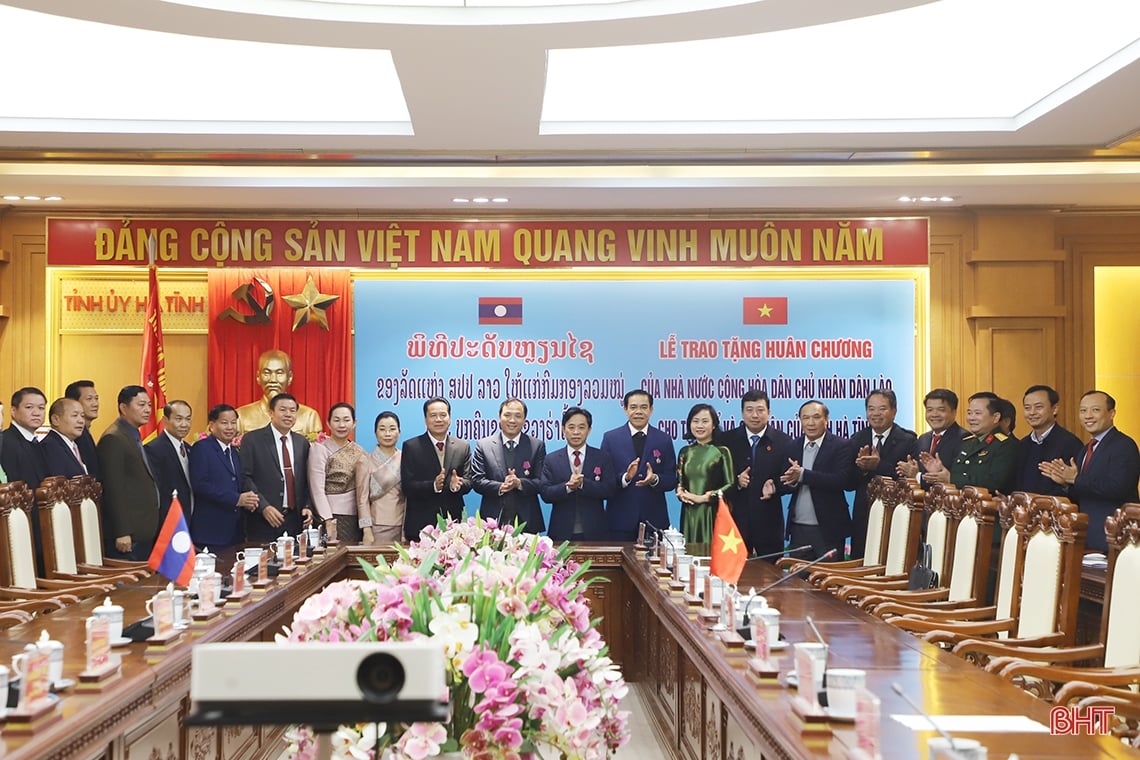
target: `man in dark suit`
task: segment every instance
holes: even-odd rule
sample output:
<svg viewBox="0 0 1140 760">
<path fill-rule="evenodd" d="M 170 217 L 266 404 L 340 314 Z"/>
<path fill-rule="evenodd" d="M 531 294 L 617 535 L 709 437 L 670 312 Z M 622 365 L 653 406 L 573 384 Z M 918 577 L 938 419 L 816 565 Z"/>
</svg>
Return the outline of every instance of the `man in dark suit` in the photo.
<svg viewBox="0 0 1140 760">
<path fill-rule="evenodd" d="M 612 495 L 616 485 L 617 475 L 610 457 L 602 450 L 586 444 L 592 425 L 592 415 L 585 409 L 572 405 L 563 413 L 562 428 L 567 446 L 549 454 L 546 458 L 542 472 L 540 489 L 543 500 L 552 505 L 548 535 L 554 542 L 571 541 L 604 541 L 608 535 L 604 505 L 604 500 Z"/>
<path fill-rule="evenodd" d="M 405 442 L 401 457 L 401 482 L 407 503 L 404 525 L 405 536 L 409 541 L 416 540 L 424 527 L 435 524 L 439 516 L 462 519 L 464 506 L 463 496 L 472 489 L 470 445 L 450 435 L 450 403 L 445 399 L 436 397 L 426 401 L 423 406 L 426 432 Z"/>
<path fill-rule="evenodd" d="M 292 432 L 299 404 L 291 394 L 281 393 L 269 400 L 270 423 L 264 427 L 251 430 L 243 435 L 240 453 L 242 468 L 242 490 L 256 492 L 258 504 L 246 513 L 245 532 L 247 541 L 261 543 L 272 541 L 284 534 L 295 535 L 312 523 L 313 516 L 307 479 L 309 444 L 305 436 Z"/>
<path fill-rule="evenodd" d="M 68 384 L 63 397 L 81 402 L 86 423 L 84 432 L 76 442 L 88 472 L 92 476 L 101 481 L 102 475 L 95 441 L 90 431 L 92 423 L 98 418 L 100 408 L 99 395 L 92 380 L 78 380 Z"/>
<path fill-rule="evenodd" d="M 78 439 L 87 428 L 82 405 L 77 401 L 65 398 L 60 398 L 53 402 L 49 410 L 49 420 L 52 430 L 39 442 L 43 456 L 45 477 L 54 476 L 72 477 L 88 474 L 88 469 L 77 444 Z"/>
<path fill-rule="evenodd" d="M 144 561 L 148 559 L 159 528 L 158 515 L 158 490 L 143 449 L 139 428 L 150 420 L 152 411 L 150 398 L 142 386 L 128 385 L 118 393 L 119 418 L 102 434 L 98 444 L 98 453 L 103 472 L 103 530 L 107 556 L 136 561 Z"/>
<path fill-rule="evenodd" d="M 856 432 L 851 439 L 852 448 L 856 451 L 855 468 L 855 494 L 852 518 L 851 559 L 864 558 L 870 509 L 867 487 L 874 476 L 894 477 L 899 463 L 908 459 L 913 460 L 919 455 L 916 432 L 901 427 L 894 422 L 897 411 L 897 397 L 892 389 L 876 389 L 867 396 L 865 406 L 868 425 Z"/>
<path fill-rule="evenodd" d="M 811 400 L 800 406 L 799 417 L 803 435 L 793 440 L 790 447 L 789 466 L 780 478 L 783 492 L 793 494 L 789 507 L 788 534 L 793 545 L 812 545 L 812 557 L 819 558 L 834 548 L 836 559 L 842 559 L 845 541 L 850 534 L 852 520 L 844 491 L 849 489 L 853 478 L 854 452 L 848 439 L 828 432 L 829 411 L 822 402 Z"/>
<path fill-rule="evenodd" d="M 1034 385 L 1027 389 L 1023 397 L 1023 409 L 1026 421 L 1031 427 L 1031 433 L 1018 441 L 1018 452 L 1014 490 L 1049 495 L 1068 496 L 1068 486 L 1055 482 L 1040 471 L 1040 464 L 1058 459 L 1067 462 L 1083 455 L 1084 445 L 1076 435 L 1056 423 L 1060 399 L 1056 390 L 1046 385 Z"/>
<path fill-rule="evenodd" d="M 637 540 L 639 522 L 645 521 L 662 530 L 669 525 L 665 494 L 674 491 L 679 481 L 673 440 L 662 431 L 649 425 L 653 407 L 653 396 L 641 388 L 625 393 L 623 405 L 629 423 L 604 433 L 602 447 L 621 474 L 617 482 L 614 495 L 609 499 L 606 509 L 611 541 L 630 542 Z"/>
<path fill-rule="evenodd" d="M 242 466 L 237 450 L 232 444 L 237 435 L 239 427 L 236 409 L 227 403 L 212 407 L 208 414 L 209 436 L 190 448 L 190 484 L 194 494 L 195 506 L 189 522 L 192 540 L 196 547 L 232 547 L 244 541 L 244 524 L 243 513 L 257 509 L 259 505 L 258 494 L 251 490 L 242 492 Z"/>
<path fill-rule="evenodd" d="M 472 459 L 471 474 L 473 489 L 482 496 L 480 514 L 483 519 L 494 519 L 501 525 L 514 525 L 516 521 L 524 523 L 526 533 L 540 533 L 546 528 L 538 501 L 540 478 L 546 454 L 544 442 L 536 440 L 522 432 L 526 420 L 527 406 L 521 399 L 509 399 L 500 404 L 499 417 L 500 433 L 478 440 Z"/>
<path fill-rule="evenodd" d="M 742 424 L 727 433 L 724 438 L 724 445 L 730 450 L 736 472 L 736 487 L 727 493 L 735 520 L 751 555 L 766 555 L 783 551 L 785 534 L 783 505 L 777 486 L 780 476 L 787 468 L 791 438 L 769 423 L 770 413 L 769 395 L 764 391 L 752 388 L 742 396 Z"/>
<path fill-rule="evenodd" d="M 1114 427 L 1116 401 L 1106 392 L 1092 389 L 1081 397 L 1079 411 L 1081 422 L 1091 439 L 1078 457 L 1066 462 L 1060 459 L 1041 463 L 1041 471 L 1055 482 L 1069 485 L 1070 496 L 1089 517 L 1087 548 L 1103 552 L 1107 549 L 1104 528 L 1104 520 L 1123 504 L 1140 501 L 1137 485 L 1140 474 L 1140 452 L 1135 441 Z"/>
<path fill-rule="evenodd" d="M 925 419 L 931 430 L 918 437 L 919 459 L 909 458 L 899 463 L 896 471 L 898 475 L 913 478 L 919 478 L 921 472 L 925 472 L 928 468 L 920 463 L 925 455 L 927 463 L 934 464 L 930 457 L 936 457 L 947 471 L 951 468 L 960 450 L 960 441 L 970 433 L 956 422 L 956 413 L 959 403 L 958 395 L 947 388 L 937 388 L 930 391 L 924 398 Z"/>
<path fill-rule="evenodd" d="M 37 388 L 25 387 L 16 391 L 11 398 L 11 425 L 3 432 L 3 442 L 0 451 L 0 462 L 9 482 L 22 481 L 33 490 L 38 488 L 44 476 L 43 454 L 34 432 L 44 424 L 47 397 Z M 38 528 L 38 520 L 33 521 Z"/>
<path fill-rule="evenodd" d="M 177 491 L 184 515 L 189 520 L 194 507 L 189 470 L 189 446 L 184 439 L 189 434 L 192 423 L 192 409 L 187 402 L 180 400 L 168 402 L 164 408 L 163 431 L 144 447 L 159 490 L 159 522 L 161 526 L 170 507 L 173 492 Z"/>
</svg>

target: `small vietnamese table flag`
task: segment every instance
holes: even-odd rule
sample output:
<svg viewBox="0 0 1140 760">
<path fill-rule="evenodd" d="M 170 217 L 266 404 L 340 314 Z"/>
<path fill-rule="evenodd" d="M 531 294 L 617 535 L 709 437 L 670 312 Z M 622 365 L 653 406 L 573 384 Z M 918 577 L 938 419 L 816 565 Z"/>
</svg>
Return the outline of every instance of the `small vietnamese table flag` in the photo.
<svg viewBox="0 0 1140 760">
<path fill-rule="evenodd" d="M 193 574 L 195 562 L 195 551 L 176 491 L 174 491 L 170 507 L 159 533 L 148 561 L 148 567 L 180 586 L 187 587 Z"/>
<path fill-rule="evenodd" d="M 731 585 L 736 585 L 744 568 L 747 557 L 747 550 L 734 520 L 722 494 L 720 495 L 714 524 L 711 550 L 710 573 Z"/>
</svg>

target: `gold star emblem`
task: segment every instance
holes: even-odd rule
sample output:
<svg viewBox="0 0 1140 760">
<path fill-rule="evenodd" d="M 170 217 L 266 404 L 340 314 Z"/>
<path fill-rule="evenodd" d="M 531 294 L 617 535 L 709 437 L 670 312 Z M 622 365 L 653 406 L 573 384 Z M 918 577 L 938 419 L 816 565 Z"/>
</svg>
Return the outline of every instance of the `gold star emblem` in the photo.
<svg viewBox="0 0 1140 760">
<path fill-rule="evenodd" d="M 285 296 L 283 300 L 294 309 L 293 331 L 311 321 L 321 326 L 326 330 L 330 330 L 325 311 L 334 302 L 339 299 L 339 296 L 320 293 L 317 288 L 311 274 L 300 294 Z"/>
<path fill-rule="evenodd" d="M 727 534 L 718 534 L 717 536 L 722 543 L 722 550 L 728 552 L 735 554 L 739 552 L 739 548 L 742 543 L 742 540 L 734 525 Z"/>
<path fill-rule="evenodd" d="M 759 310 L 761 317 L 770 317 L 773 310 L 772 307 L 765 303 Z"/>
</svg>

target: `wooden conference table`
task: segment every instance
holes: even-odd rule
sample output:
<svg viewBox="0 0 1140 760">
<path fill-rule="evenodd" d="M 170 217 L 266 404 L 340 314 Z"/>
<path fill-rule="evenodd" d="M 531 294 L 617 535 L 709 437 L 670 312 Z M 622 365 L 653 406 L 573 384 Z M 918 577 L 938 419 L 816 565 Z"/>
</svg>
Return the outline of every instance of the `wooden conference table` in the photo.
<svg viewBox="0 0 1140 760">
<path fill-rule="evenodd" d="M 615 660 L 640 690 L 657 730 L 676 757 L 700 760 L 843 757 L 855 738 L 849 725 L 836 725 L 833 735 L 821 742 L 803 740 L 791 711 L 792 693 L 782 686 L 763 686 L 746 671 L 747 654 L 729 651 L 692 616 L 678 594 L 672 594 L 634 548 L 600 544 L 579 546 L 574 557 L 593 562 L 592 574 L 609 581 L 592 585 L 589 593 Z M 298 573 L 279 577 L 255 599 L 189 631 L 165 652 L 155 653 L 139 642 L 122 649 L 122 676 L 97 693 L 62 692 L 58 720 L 22 737 L 0 729 L 0 759 L 37 760 L 135 759 L 152 760 L 277 758 L 284 747 L 281 727 L 188 728 L 190 650 L 196 642 L 271 640 L 307 597 L 334 580 L 363 576 L 357 558 L 372 559 L 377 550 L 367 547 L 336 547 Z M 1048 707 L 1001 680 L 793 579 L 766 596 L 782 613 L 782 630 L 791 642 L 809 639 L 803 618 L 812 615 L 831 646 L 830 666 L 866 668 L 869 685 L 882 699 L 884 758 L 925 758 L 930 731 L 911 731 L 888 717 L 893 713 L 914 713 L 889 687 L 895 680 L 934 714 L 1027 715 L 1048 726 Z M 0 663 L 5 663 L 44 630 L 66 645 L 64 678 L 74 678 L 83 667 L 84 621 L 103 597 L 96 597 L 0 633 Z M 1109 737 L 1066 737 L 1035 734 L 961 734 L 984 741 L 993 760 L 1018 752 L 1022 759 L 1069 757 L 1093 758 L 1138 756 Z M 109 596 L 125 608 L 125 623 L 145 618 L 145 601 L 166 582 L 153 576 L 135 585 L 116 588 Z M 760 586 L 777 576 L 771 565 L 751 562 L 741 586 Z M 791 655 L 784 653 L 775 660 L 783 672 L 791 668 Z M 297 665 L 299 684 L 307 675 L 301 661 Z M 222 555 L 217 569 L 227 571 L 230 563 Z"/>
<path fill-rule="evenodd" d="M 627 548 L 623 556 L 626 579 L 632 584 L 630 626 L 637 634 L 632 648 L 640 655 L 624 667 L 628 679 L 639 682 L 657 732 L 684 758 L 744 760 L 759 758 L 843 758 L 857 740 L 851 723 L 831 723 L 832 736 L 807 740 L 792 709 L 795 692 L 783 686 L 784 676 L 793 669 L 792 647 L 772 654 L 781 673 L 779 682 L 764 684 L 747 670 L 748 650 L 729 650 L 697 617 L 639 553 Z M 889 716 L 916 713 L 890 686 L 896 682 L 931 715 L 1027 716 L 1048 728 L 1049 706 L 1002 680 L 795 578 L 764 594 L 771 606 L 781 610 L 781 633 L 790 643 L 816 640 L 805 620 L 810 615 L 830 647 L 828 666 L 866 669 L 868 686 L 881 700 L 881 741 L 884 760 L 927 758 L 927 739 L 937 735 L 933 729 L 913 731 Z M 1057 736 L 1046 733 L 962 732 L 954 736 L 981 740 L 993 760 L 1017 753 L 1020 758 L 1095 758 L 1140 756 L 1111 737 Z M 749 563 L 739 586 L 761 588 L 779 577 L 779 571 L 766 563 Z"/>
</svg>

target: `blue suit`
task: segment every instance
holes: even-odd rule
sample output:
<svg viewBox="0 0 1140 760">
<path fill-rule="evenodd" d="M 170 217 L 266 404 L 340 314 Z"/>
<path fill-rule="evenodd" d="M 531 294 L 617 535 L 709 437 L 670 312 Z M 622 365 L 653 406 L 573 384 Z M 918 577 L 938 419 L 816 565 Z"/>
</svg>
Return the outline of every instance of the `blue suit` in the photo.
<svg viewBox="0 0 1140 760">
<path fill-rule="evenodd" d="M 242 511 L 237 505 L 240 494 L 241 476 L 241 464 L 237 451 L 231 446 L 228 451 L 228 457 L 223 453 L 220 442 L 212 435 L 190 447 L 189 459 L 191 484 L 195 499 L 193 511 L 190 518 L 190 530 L 194 545 L 198 547 L 227 547 L 242 543 L 244 539 Z"/>
<path fill-rule="evenodd" d="M 617 483 L 614 494 L 609 500 L 606 509 L 611 541 L 636 541 L 639 522 L 646 521 L 661 529 L 668 526 L 669 520 L 665 494 L 676 490 L 678 477 L 673 440 L 659 429 L 648 425 L 643 453 L 635 476 L 627 486 L 622 487 L 621 478 L 628 466 L 637 456 L 628 423 L 604 433 L 601 449 L 610 456 L 617 474 Z M 648 465 L 659 479 L 656 485 L 636 486 L 637 481 L 644 479 Z"/>
<path fill-rule="evenodd" d="M 572 467 L 567 448 L 563 448 L 547 455 L 542 472 L 540 490 L 543 500 L 552 505 L 548 536 L 555 542 L 570 540 L 573 536 L 576 513 L 580 516 L 584 541 L 602 541 L 609 538 L 604 503 L 614 493 L 619 476 L 608 454 L 598 448 L 585 446 L 581 469 L 584 477 L 582 488 L 567 492 L 566 485 L 572 475 Z"/>
<path fill-rule="evenodd" d="M 1094 450 L 1087 467 L 1079 472 L 1069 491 L 1071 498 L 1079 505 L 1080 511 L 1089 514 L 1087 541 L 1087 547 L 1092 550 L 1107 551 L 1104 524 L 1107 517 L 1124 504 L 1140 501 L 1137 484 L 1140 477 L 1140 452 L 1134 440 L 1112 426 L 1105 434 Z M 1083 450 L 1075 459 L 1078 469 L 1082 466 L 1084 454 Z"/>
</svg>

